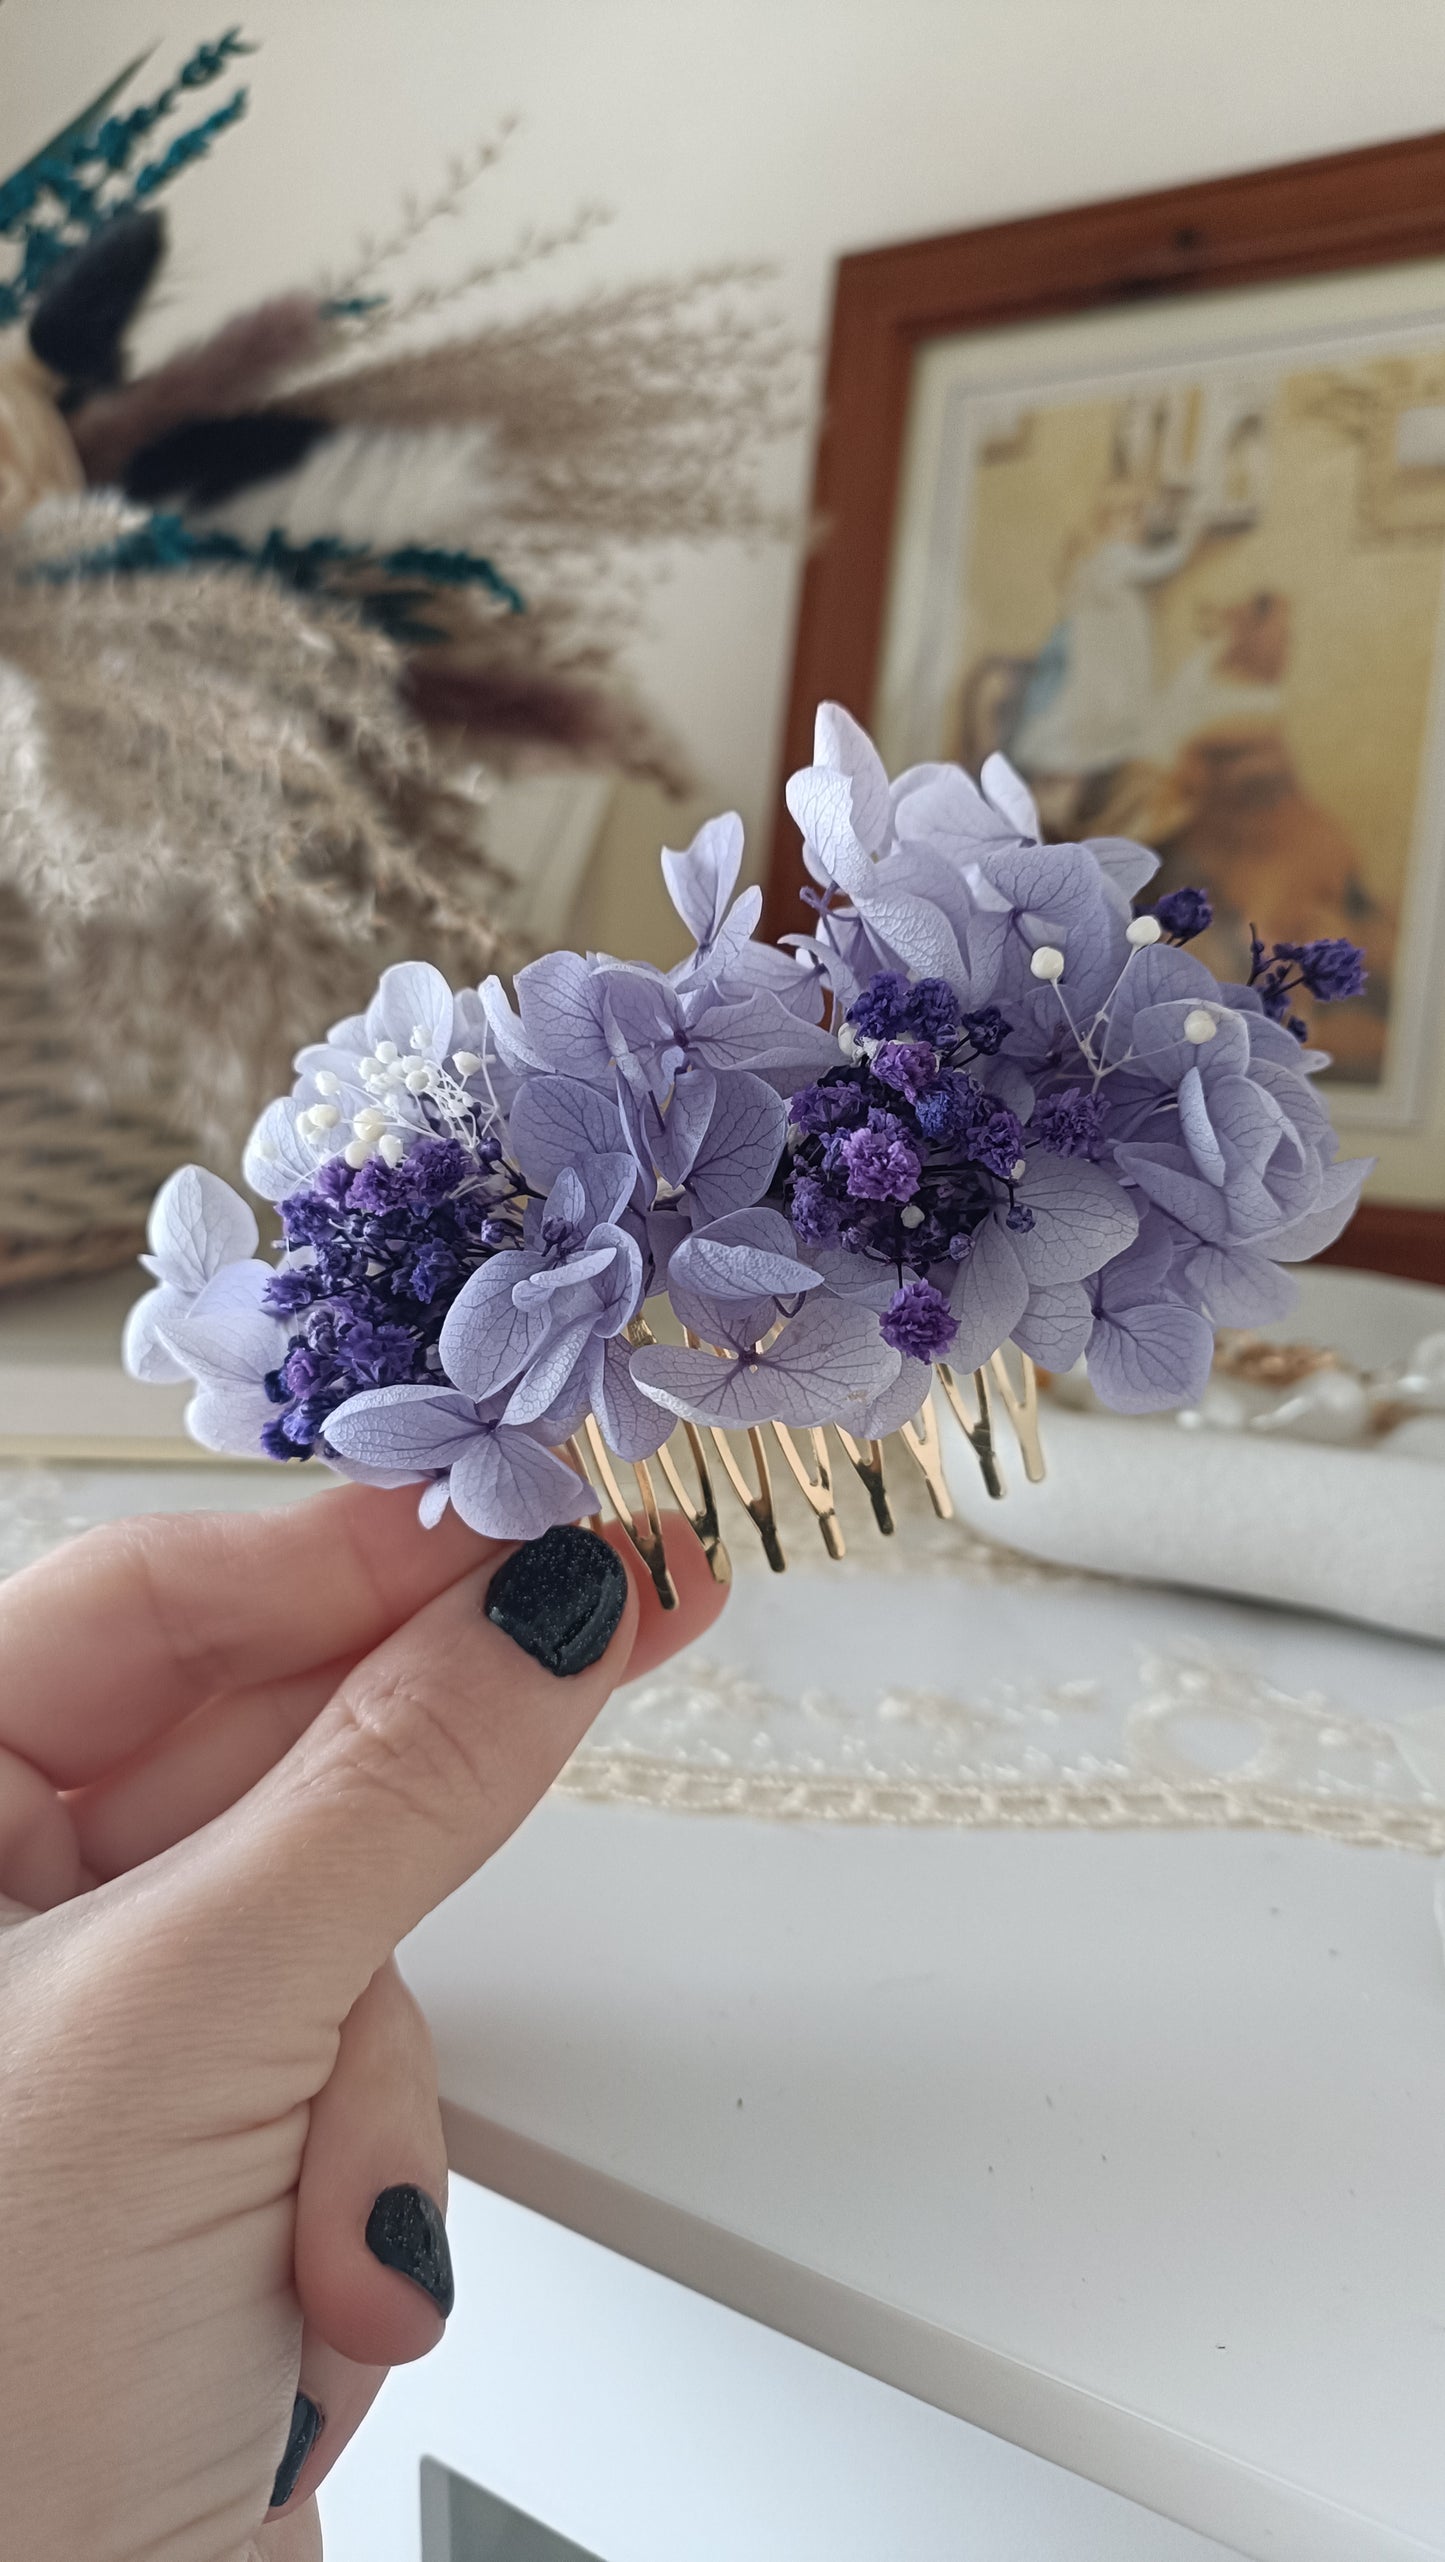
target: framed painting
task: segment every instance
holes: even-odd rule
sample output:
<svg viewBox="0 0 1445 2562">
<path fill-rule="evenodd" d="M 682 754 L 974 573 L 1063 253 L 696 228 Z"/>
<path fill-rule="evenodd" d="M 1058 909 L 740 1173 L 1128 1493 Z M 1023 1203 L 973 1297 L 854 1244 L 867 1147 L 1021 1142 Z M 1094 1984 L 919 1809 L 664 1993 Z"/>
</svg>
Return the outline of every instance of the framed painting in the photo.
<svg viewBox="0 0 1445 2562">
<path fill-rule="evenodd" d="M 1200 955 L 1223 977 L 1247 974 L 1249 938 L 1345 936 L 1366 948 L 1369 985 L 1320 1027 L 1334 1060 L 1324 1082 L 1346 1154 L 1375 1154 L 1377 1173 L 1334 1258 L 1445 1282 L 1445 178 L 1445 135 L 1434 136 L 867 253 L 840 263 L 815 498 L 819 536 L 805 574 L 786 743 L 788 768 L 809 759 L 812 706 L 838 698 L 872 730 L 891 769 L 941 757 L 977 767 L 1001 748 L 1031 784 L 1048 836 L 1136 836 L 1161 854 L 1160 887 L 1205 886 L 1216 916 Z M 803 877 L 795 832 L 784 819 L 772 853 L 768 929 L 794 926 Z"/>
</svg>

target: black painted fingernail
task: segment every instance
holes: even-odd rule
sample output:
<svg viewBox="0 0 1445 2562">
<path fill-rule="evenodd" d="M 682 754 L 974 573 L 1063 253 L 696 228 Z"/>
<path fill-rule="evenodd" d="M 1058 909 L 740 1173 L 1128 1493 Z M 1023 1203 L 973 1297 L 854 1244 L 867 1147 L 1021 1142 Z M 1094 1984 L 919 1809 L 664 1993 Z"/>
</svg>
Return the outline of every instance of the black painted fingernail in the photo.
<svg viewBox="0 0 1445 2562">
<path fill-rule="evenodd" d="M 596 1533 L 574 1525 L 558 1525 L 515 1551 L 501 1566 L 488 1587 L 486 1616 L 554 1675 L 577 1674 L 600 1659 L 620 1621 L 627 1597 L 627 1574 L 615 1550 Z"/>
<path fill-rule="evenodd" d="M 367 2246 L 378 2260 L 407 2277 L 428 2295 L 445 2319 L 451 2315 L 455 2298 L 453 2271 L 444 2220 L 435 2202 L 415 2185 L 397 2185 L 382 2191 L 373 2205 L 364 2234 Z"/>
<path fill-rule="evenodd" d="M 272 2510 L 281 2507 L 291 2497 L 303 2466 L 323 2425 L 323 2416 L 317 2405 L 304 2393 L 298 2393 L 295 2399 L 287 2444 L 275 2477 L 270 2503 Z"/>
</svg>

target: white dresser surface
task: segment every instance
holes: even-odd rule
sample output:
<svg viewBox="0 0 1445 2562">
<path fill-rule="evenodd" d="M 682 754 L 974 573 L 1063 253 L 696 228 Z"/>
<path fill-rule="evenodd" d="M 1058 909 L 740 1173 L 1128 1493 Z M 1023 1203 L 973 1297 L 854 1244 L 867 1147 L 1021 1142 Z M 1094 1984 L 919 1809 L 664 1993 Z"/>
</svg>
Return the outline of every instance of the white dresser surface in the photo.
<svg viewBox="0 0 1445 2562">
<path fill-rule="evenodd" d="M 1445 2552 L 1445 1972 L 1428 1860 L 1405 1853 L 1246 1833 L 1104 1834 L 792 1827 L 554 1803 L 408 1943 L 404 1960 L 437 2034 L 456 2167 L 691 2285 L 1266 2562 L 1392 2562 Z"/>
</svg>

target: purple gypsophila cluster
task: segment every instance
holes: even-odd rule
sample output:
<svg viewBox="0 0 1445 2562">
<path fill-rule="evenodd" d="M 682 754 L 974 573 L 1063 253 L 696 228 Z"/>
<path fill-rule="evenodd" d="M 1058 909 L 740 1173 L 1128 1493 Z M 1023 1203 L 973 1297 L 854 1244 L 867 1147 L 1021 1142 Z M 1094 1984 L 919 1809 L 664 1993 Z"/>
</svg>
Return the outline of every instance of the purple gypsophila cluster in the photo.
<svg viewBox="0 0 1445 2562">
<path fill-rule="evenodd" d="M 1266 948 L 1257 932 L 1251 929 L 1251 963 L 1249 985 L 1256 989 L 1267 1017 L 1285 1027 L 1301 1045 L 1310 1037 L 1308 1023 L 1294 1011 L 1291 1000 L 1300 990 L 1320 1002 L 1332 1002 L 1361 995 L 1367 979 L 1362 951 L 1344 938 L 1322 938 L 1306 944 L 1279 941 Z"/>
<path fill-rule="evenodd" d="M 125 1355 L 136 1376 L 192 1380 L 191 1430 L 214 1449 L 320 1460 L 366 1483 L 420 1483 L 425 1520 L 451 1503 L 479 1531 L 522 1538 L 596 1507 L 574 1441 L 589 1417 L 622 1460 L 647 1458 L 677 1424 L 840 1426 L 866 1442 L 917 1415 L 938 1360 L 974 1370 L 1008 1339 L 1054 1369 L 1084 1358 L 1103 1401 L 1129 1412 L 1183 1402 L 1202 1388 L 1216 1325 L 1257 1323 L 1286 1304 L 1284 1263 L 1318 1250 L 1348 1218 L 1365 1168 L 1341 1165 L 1289 1012 L 1294 997 L 1356 994 L 1362 975 L 1353 946 L 1273 946 L 1247 986 L 1222 986 L 1181 946 L 1209 922 L 1203 893 L 1181 891 L 1134 915 L 1157 858 L 1121 840 L 1044 846 L 1025 788 L 998 758 L 976 786 L 958 767 L 922 766 L 892 782 L 848 715 L 823 707 L 814 764 L 788 786 L 813 881 L 813 930 L 772 949 L 755 941 L 761 893 L 735 893 L 743 846 L 736 818 L 713 820 L 662 868 L 694 946 L 672 970 L 559 951 L 518 972 L 514 1002 L 496 979 L 458 995 L 425 963 L 387 970 L 371 1006 L 299 1056 L 293 1091 L 266 1108 L 246 1152 L 246 1180 L 279 1217 L 278 1259 L 262 1258 L 253 1211 L 212 1173 L 185 1167 L 157 1196 L 146 1261 L 155 1285 L 131 1315 Z M 647 1302 L 667 1302 L 686 1339 L 654 1342 Z"/>
</svg>

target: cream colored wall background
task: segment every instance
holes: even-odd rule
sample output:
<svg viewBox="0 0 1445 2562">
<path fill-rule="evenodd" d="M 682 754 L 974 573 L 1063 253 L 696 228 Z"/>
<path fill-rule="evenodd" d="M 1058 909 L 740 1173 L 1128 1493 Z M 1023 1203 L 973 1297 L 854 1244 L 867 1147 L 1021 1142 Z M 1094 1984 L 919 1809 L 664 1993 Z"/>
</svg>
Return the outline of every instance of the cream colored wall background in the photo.
<svg viewBox="0 0 1445 2562">
<path fill-rule="evenodd" d="M 11 164 L 134 50 L 158 41 L 157 70 L 233 20 L 258 39 L 249 119 L 170 197 L 175 253 L 152 340 L 170 340 L 235 303 L 344 259 L 362 229 L 385 227 L 409 187 L 420 191 L 508 109 L 525 119 L 501 169 L 479 182 L 462 221 L 427 244 L 432 269 L 597 199 L 616 211 L 611 227 L 525 287 L 528 295 L 731 256 L 777 262 L 777 303 L 822 356 L 832 262 L 842 250 L 1087 198 L 1372 141 L 1445 121 L 1445 0 L 0 0 L 0 168 Z M 796 588 L 797 561 L 781 545 L 754 555 L 719 547 L 679 561 L 634 652 L 639 673 L 689 746 L 716 804 L 741 807 L 759 859 L 766 841 Z M 810 433 L 776 458 L 777 493 L 800 501 L 808 484 Z"/>
</svg>

